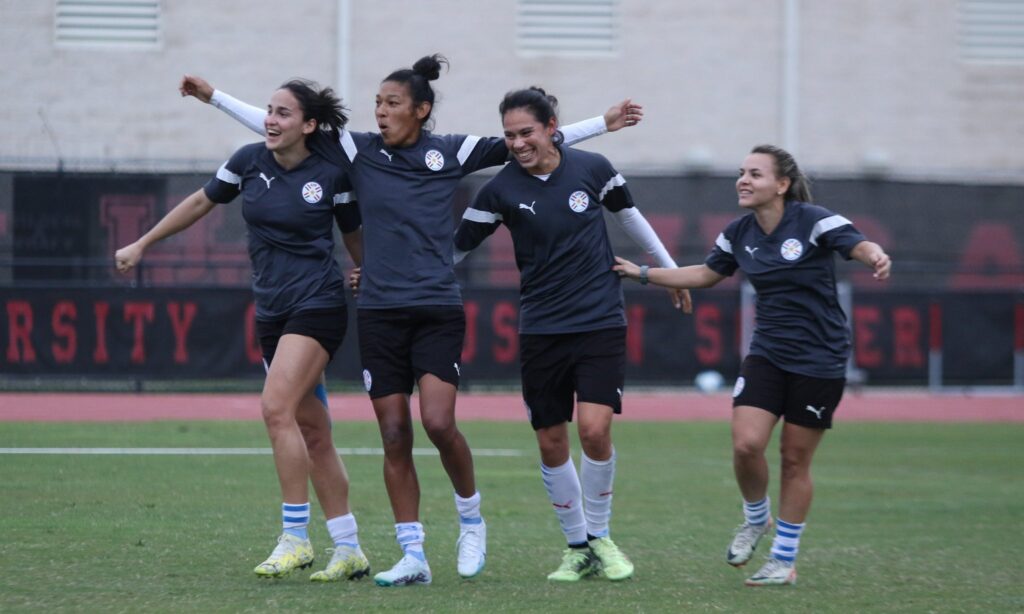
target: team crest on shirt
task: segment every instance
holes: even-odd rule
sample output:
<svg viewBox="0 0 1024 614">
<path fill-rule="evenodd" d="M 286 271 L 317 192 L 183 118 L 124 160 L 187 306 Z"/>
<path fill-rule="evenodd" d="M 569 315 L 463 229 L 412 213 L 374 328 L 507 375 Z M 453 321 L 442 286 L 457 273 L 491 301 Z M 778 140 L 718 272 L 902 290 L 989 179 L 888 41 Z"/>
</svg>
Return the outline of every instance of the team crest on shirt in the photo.
<svg viewBox="0 0 1024 614">
<path fill-rule="evenodd" d="M 442 153 L 435 149 L 430 149 L 425 156 L 425 163 L 428 168 L 433 171 L 440 171 L 444 166 L 445 161 Z"/>
<path fill-rule="evenodd" d="M 372 377 L 370 373 L 367 369 L 364 369 L 362 373 L 364 386 L 366 391 L 370 392 L 372 385 Z"/>
<path fill-rule="evenodd" d="M 307 182 L 302 189 L 302 197 L 307 203 L 314 204 L 320 201 L 323 196 L 323 188 L 316 182 Z"/>
<path fill-rule="evenodd" d="M 589 205 L 589 197 L 587 193 L 583 191 L 575 191 L 570 195 L 568 203 L 571 210 L 577 213 L 581 213 L 587 209 Z"/>
<path fill-rule="evenodd" d="M 799 240 L 791 238 L 786 240 L 782 245 L 780 249 L 780 252 L 783 258 L 788 261 L 793 261 L 797 259 L 802 255 L 803 249 L 803 245 Z"/>
</svg>

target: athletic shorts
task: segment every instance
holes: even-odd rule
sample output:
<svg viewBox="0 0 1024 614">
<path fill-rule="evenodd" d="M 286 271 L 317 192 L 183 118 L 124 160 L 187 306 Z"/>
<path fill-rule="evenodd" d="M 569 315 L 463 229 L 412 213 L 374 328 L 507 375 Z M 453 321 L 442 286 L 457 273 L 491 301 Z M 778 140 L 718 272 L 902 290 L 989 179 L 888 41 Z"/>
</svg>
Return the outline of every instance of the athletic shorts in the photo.
<svg viewBox="0 0 1024 614">
<path fill-rule="evenodd" d="M 415 383 L 424 375 L 429 373 L 458 388 L 460 377 L 460 364 L 465 332 L 465 315 L 462 306 L 426 306 L 395 309 L 359 309 L 357 318 L 360 352 L 363 369 L 364 386 L 372 399 L 396 393 L 411 394 Z"/>
<path fill-rule="evenodd" d="M 817 378 L 788 372 L 778 368 L 763 356 L 748 355 L 741 364 L 740 375 L 733 390 L 733 407 L 750 406 L 763 409 L 783 418 L 788 422 L 811 428 L 828 429 L 832 427 L 832 417 L 842 397 L 846 382 L 845 378 Z"/>
<path fill-rule="evenodd" d="M 292 314 L 284 318 L 271 320 L 256 320 L 256 328 L 263 356 L 267 366 L 270 365 L 276 352 L 280 337 L 286 334 L 294 334 L 313 338 L 326 350 L 331 360 L 342 342 L 347 328 L 348 311 L 345 305 L 337 308 L 308 310 Z"/>
<path fill-rule="evenodd" d="M 575 401 L 610 406 L 616 414 L 621 414 L 621 398 L 624 386 L 625 368 L 626 328 L 614 328 L 579 333 L 559 334 L 520 334 L 521 373 L 523 397 L 532 427 L 536 430 L 572 421 Z"/>
</svg>

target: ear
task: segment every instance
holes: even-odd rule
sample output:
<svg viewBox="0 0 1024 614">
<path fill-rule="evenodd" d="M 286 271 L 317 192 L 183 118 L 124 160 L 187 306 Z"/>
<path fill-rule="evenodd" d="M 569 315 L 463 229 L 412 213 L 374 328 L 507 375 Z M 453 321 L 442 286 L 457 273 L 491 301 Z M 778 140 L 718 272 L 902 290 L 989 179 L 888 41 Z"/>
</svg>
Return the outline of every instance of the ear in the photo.
<svg viewBox="0 0 1024 614">
<path fill-rule="evenodd" d="M 302 129 L 302 134 L 307 135 L 312 134 L 317 128 L 317 119 L 309 119 L 304 122 Z"/>
<path fill-rule="evenodd" d="M 786 194 L 792 182 L 788 176 L 784 176 L 777 181 L 777 192 L 780 196 Z"/>
<path fill-rule="evenodd" d="M 557 129 L 557 121 L 555 117 L 552 117 L 549 121 L 545 127 L 545 132 L 549 137 L 553 137 Z"/>
<path fill-rule="evenodd" d="M 418 104 L 415 108 L 415 115 L 420 122 L 423 122 L 430 113 L 433 106 L 428 102 L 425 101 Z"/>
</svg>

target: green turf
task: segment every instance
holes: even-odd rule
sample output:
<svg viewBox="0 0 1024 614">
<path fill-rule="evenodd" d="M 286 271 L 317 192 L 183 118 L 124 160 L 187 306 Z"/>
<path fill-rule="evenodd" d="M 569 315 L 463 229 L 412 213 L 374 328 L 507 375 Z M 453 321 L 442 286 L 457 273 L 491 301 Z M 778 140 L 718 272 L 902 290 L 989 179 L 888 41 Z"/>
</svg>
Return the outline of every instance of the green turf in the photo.
<svg viewBox="0 0 1024 614">
<path fill-rule="evenodd" d="M 308 582 L 308 570 L 282 580 L 258 580 L 250 570 L 272 550 L 279 525 L 279 499 L 270 456 L 74 456 L 0 455 L 0 611 L 201 612 L 350 610 L 355 611 L 822 612 L 1011 612 L 1024 610 L 1024 573 L 1018 560 L 1024 514 L 1024 425 L 842 424 L 826 438 L 815 462 L 816 499 L 801 547 L 797 587 L 744 588 L 744 573 L 724 564 L 724 549 L 741 514 L 732 477 L 727 424 L 621 424 L 614 426 L 618 463 L 613 527 L 615 540 L 636 563 L 636 578 L 619 584 L 596 579 L 569 586 L 549 585 L 544 576 L 558 564 L 563 540 L 541 484 L 533 436 L 526 424 L 468 423 L 462 425 L 473 448 L 521 448 L 523 457 L 475 459 L 490 536 L 487 569 L 476 581 L 461 581 L 455 573 L 454 546 L 457 530 L 450 487 L 435 456 L 416 457 L 423 491 L 422 512 L 434 582 L 430 587 L 383 589 L 368 581 L 321 585 Z M 266 435 L 259 423 L 161 423 L 139 424 L 0 424 L 0 447 L 267 447 Z M 362 542 L 376 572 L 399 558 L 378 457 L 346 457 Z M 335 441 L 339 447 L 379 447 L 375 424 L 337 424 Z M 319 550 L 315 570 L 326 562 L 327 535 L 315 503 L 312 537 Z M 430 447 L 421 432 L 416 447 Z M 774 444 L 770 464 L 778 465 Z"/>
</svg>

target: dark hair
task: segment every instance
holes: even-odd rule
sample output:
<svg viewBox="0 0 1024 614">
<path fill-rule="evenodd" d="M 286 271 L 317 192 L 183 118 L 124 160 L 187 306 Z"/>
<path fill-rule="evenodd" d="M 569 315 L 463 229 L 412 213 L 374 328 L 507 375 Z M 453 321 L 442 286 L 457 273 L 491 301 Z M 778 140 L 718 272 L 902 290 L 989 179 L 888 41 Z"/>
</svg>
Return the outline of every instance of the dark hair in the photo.
<svg viewBox="0 0 1024 614">
<path fill-rule="evenodd" d="M 341 100 L 330 87 L 321 88 L 315 81 L 303 79 L 292 79 L 281 85 L 279 89 L 286 89 L 294 95 L 302 110 L 304 122 L 310 119 L 315 119 L 319 128 L 335 141 L 348 120 Z"/>
<path fill-rule="evenodd" d="M 791 182 L 785 194 L 783 199 L 811 203 L 810 181 L 798 166 L 793 156 L 782 148 L 766 144 L 753 147 L 750 154 L 765 154 L 773 157 L 776 177 L 788 177 Z"/>
<path fill-rule="evenodd" d="M 439 78 L 442 65 L 448 67 L 449 63 L 445 57 L 439 54 L 433 54 L 419 59 L 411 69 L 407 68 L 395 70 L 382 81 L 390 81 L 407 85 L 414 107 L 424 102 L 430 103 L 431 109 L 421 122 L 421 126 L 430 121 L 435 98 L 435 93 L 429 82 Z"/>
<path fill-rule="evenodd" d="M 499 106 L 499 112 L 502 117 L 509 111 L 516 109 L 526 109 L 540 123 L 546 125 L 553 119 L 558 123 L 558 102 L 555 96 L 547 94 L 544 89 L 537 86 L 532 86 L 528 88 L 511 91 L 506 94 Z M 557 130 L 552 139 L 556 145 L 563 141 L 563 134 Z"/>
</svg>

